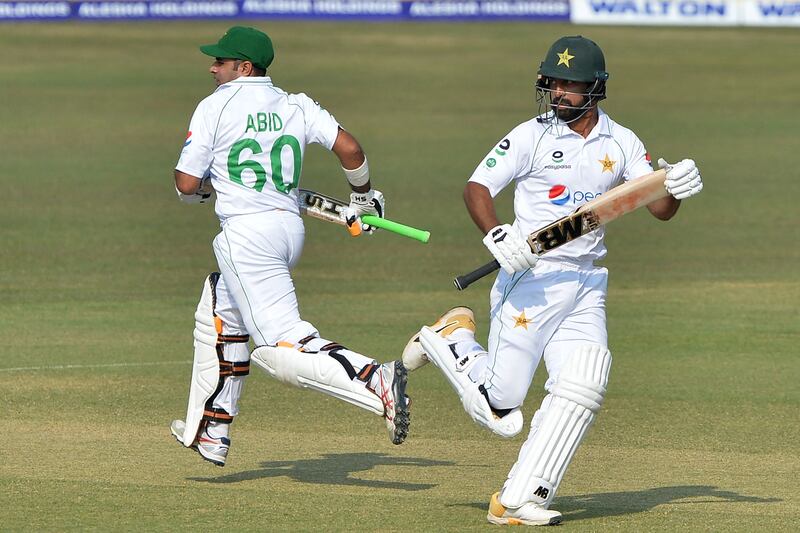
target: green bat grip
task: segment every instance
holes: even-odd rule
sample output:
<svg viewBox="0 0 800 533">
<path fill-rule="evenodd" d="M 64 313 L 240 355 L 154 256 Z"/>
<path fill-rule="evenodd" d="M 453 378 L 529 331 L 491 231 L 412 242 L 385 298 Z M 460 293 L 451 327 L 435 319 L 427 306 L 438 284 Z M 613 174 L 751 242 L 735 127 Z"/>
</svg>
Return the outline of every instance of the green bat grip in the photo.
<svg viewBox="0 0 800 533">
<path fill-rule="evenodd" d="M 393 232 L 409 238 L 417 240 L 423 243 L 428 243 L 430 236 L 430 232 L 412 227 L 389 220 L 372 215 L 362 215 L 361 219 L 363 223 Z"/>
</svg>

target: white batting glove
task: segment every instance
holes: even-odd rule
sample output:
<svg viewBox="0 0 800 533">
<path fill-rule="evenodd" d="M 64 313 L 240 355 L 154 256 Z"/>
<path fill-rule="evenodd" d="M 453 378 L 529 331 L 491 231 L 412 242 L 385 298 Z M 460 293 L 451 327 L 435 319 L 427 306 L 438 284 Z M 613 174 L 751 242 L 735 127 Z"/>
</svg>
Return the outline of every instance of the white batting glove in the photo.
<svg viewBox="0 0 800 533">
<path fill-rule="evenodd" d="M 526 241 L 520 237 L 517 231 L 508 224 L 502 224 L 491 229 L 483 239 L 483 242 L 498 262 L 503 270 L 509 274 L 526 270 L 535 266 L 538 260 L 538 256 L 532 252 Z"/>
<path fill-rule="evenodd" d="M 200 188 L 193 194 L 188 195 L 180 192 L 177 188 L 175 189 L 178 196 L 181 201 L 188 204 L 201 204 L 215 201 L 215 191 L 211 183 L 211 178 L 206 178 L 201 181 Z"/>
<path fill-rule="evenodd" d="M 685 199 L 697 194 L 703 189 L 703 184 L 699 170 L 693 160 L 689 159 L 685 159 L 673 165 L 668 163 L 662 158 L 658 160 L 659 168 L 667 170 L 666 179 L 664 184 L 667 191 L 675 198 L 679 200 Z"/>
<path fill-rule="evenodd" d="M 365 193 L 352 192 L 350 198 L 350 203 L 345 212 L 346 219 L 350 225 L 350 220 L 359 219 L 357 223 L 361 224 L 362 231 L 372 235 L 377 228 L 361 222 L 359 218 L 363 215 L 373 215 L 384 219 L 385 207 L 385 200 L 383 194 L 379 191 L 375 189 L 371 189 Z"/>
</svg>

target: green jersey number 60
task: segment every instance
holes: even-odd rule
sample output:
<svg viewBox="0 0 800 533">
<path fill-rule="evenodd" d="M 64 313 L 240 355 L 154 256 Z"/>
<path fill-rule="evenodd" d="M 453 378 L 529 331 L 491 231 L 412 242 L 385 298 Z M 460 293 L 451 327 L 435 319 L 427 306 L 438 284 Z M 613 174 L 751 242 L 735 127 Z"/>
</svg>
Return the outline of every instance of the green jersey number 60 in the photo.
<svg viewBox="0 0 800 533">
<path fill-rule="evenodd" d="M 301 150 L 299 142 L 293 135 L 283 135 L 277 139 L 270 150 L 271 178 L 276 189 L 281 192 L 287 194 L 293 189 L 298 187 L 301 170 Z M 233 145 L 228 157 L 228 170 L 231 181 L 244 185 L 241 175 L 245 169 L 249 169 L 256 175 L 256 180 L 252 187 L 256 191 L 261 192 L 266 182 L 267 176 L 265 168 L 258 162 L 252 159 L 239 160 L 242 151 L 249 149 L 254 156 L 263 152 L 261 145 L 255 139 L 241 139 Z M 287 146 L 291 149 L 294 160 L 292 182 L 284 183 L 281 157 L 282 149 Z"/>
</svg>

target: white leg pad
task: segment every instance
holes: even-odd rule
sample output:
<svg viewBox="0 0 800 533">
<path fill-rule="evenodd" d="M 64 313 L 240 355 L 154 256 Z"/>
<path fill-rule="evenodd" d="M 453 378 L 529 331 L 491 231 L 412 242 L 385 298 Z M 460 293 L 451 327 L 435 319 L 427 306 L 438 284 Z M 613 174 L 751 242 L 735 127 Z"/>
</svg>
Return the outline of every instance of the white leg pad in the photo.
<svg viewBox="0 0 800 533">
<path fill-rule="evenodd" d="M 547 509 L 554 496 L 566 469 L 603 403 L 611 364 L 611 354 L 607 349 L 598 345 L 585 345 L 575 351 L 566 362 L 541 410 L 536 415 L 537 419 L 502 490 L 499 500 L 506 507 L 517 508 L 531 501 Z"/>
<path fill-rule="evenodd" d="M 219 361 L 216 349 L 217 334 L 213 311 L 214 297 L 215 273 L 206 278 L 195 315 L 194 344 L 194 358 L 187 411 L 185 428 L 182 440 L 184 446 L 191 446 L 194 441 L 202 419 L 206 403 L 218 386 L 219 378 Z"/>
<path fill-rule="evenodd" d="M 340 399 L 374 413 L 380 416 L 384 416 L 384 407 L 379 397 L 368 390 L 363 382 L 352 380 L 339 363 L 326 354 L 302 352 L 294 348 L 267 345 L 258 347 L 251 353 L 251 362 L 279 381 L 297 387 L 315 390 Z"/>
<path fill-rule="evenodd" d="M 459 358 L 458 354 L 451 349 L 451 344 L 429 327 L 425 326 L 420 330 L 420 342 L 427 356 L 442 372 L 447 380 L 459 396 L 465 410 L 474 421 L 501 436 L 507 438 L 513 437 L 521 431 L 524 422 L 520 409 L 515 409 L 502 418 L 496 417 L 492 411 L 488 402 L 476 383 L 470 379 L 469 370 L 475 360 L 468 357 Z"/>
</svg>

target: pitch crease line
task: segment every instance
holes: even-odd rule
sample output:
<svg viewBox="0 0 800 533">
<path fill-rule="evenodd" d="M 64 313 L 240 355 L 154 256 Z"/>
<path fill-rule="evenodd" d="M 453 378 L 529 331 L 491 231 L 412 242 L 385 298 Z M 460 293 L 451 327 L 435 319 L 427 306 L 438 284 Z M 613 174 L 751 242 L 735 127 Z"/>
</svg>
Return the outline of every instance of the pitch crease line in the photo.
<svg viewBox="0 0 800 533">
<path fill-rule="evenodd" d="M 125 367 L 159 366 L 166 365 L 189 364 L 191 360 L 182 360 L 178 361 L 145 362 L 135 363 L 118 363 L 96 364 L 76 364 L 58 365 L 31 367 L 0 368 L 0 373 L 5 372 L 27 371 L 77 369 L 86 368 L 102 368 Z"/>
</svg>

